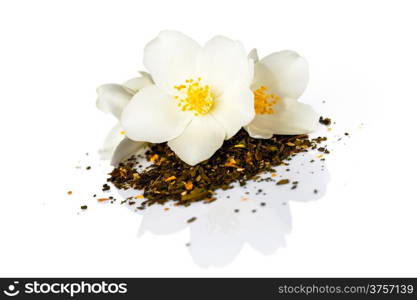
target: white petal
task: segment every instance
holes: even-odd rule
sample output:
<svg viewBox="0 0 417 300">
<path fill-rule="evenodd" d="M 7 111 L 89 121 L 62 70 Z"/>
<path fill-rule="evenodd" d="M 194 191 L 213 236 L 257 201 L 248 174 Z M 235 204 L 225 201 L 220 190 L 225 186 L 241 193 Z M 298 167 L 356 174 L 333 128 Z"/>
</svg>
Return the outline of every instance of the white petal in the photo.
<svg viewBox="0 0 417 300">
<path fill-rule="evenodd" d="M 247 126 L 244 127 L 244 128 L 248 133 L 251 137 L 261 139 L 268 139 L 272 137 L 273 136 L 273 132 L 271 130 L 265 129 L 263 130 L 258 128 L 253 124 L 256 122 L 253 122 Z"/>
<path fill-rule="evenodd" d="M 125 137 L 123 134 L 123 130 L 119 122 L 109 131 L 109 132 L 106 137 L 102 147 L 99 151 L 102 160 L 107 160 L 111 158 L 115 150 L 118 145 Z"/>
<path fill-rule="evenodd" d="M 124 108 L 130 100 L 133 95 L 127 91 L 122 85 L 114 84 L 106 84 L 97 88 L 97 92 L 98 96 L 96 103 L 97 108 L 104 112 L 108 112 L 113 114 L 116 118 L 120 118 L 121 113 Z"/>
<path fill-rule="evenodd" d="M 151 85 L 144 88 L 137 93 L 128 104 L 124 110 L 121 117 L 121 123 L 126 133 L 126 136 L 135 141 L 143 141 L 155 143 L 165 142 L 174 138 L 180 135 L 191 120 L 192 116 L 191 112 L 183 112 L 178 108 L 176 100 L 154 85 Z"/>
<path fill-rule="evenodd" d="M 298 99 L 299 97 L 304 91 L 307 86 L 308 80 L 308 65 L 306 60 L 295 52 L 287 50 L 271 54 L 264 58 L 255 65 L 255 75 L 252 87 L 255 89 L 262 85 L 267 86 L 269 90 L 281 97 L 286 97 L 294 99 Z"/>
<path fill-rule="evenodd" d="M 126 159 L 137 153 L 140 149 L 144 147 L 147 143 L 143 142 L 139 142 L 133 141 L 128 138 L 124 138 L 118 145 L 114 151 L 112 158 L 111 165 L 116 166 L 125 159 Z"/>
<path fill-rule="evenodd" d="M 185 162 L 190 165 L 194 165 L 211 157 L 222 145 L 225 137 L 225 132 L 223 128 L 214 118 L 209 115 L 195 117 L 180 136 L 168 142 L 169 147 Z"/>
<path fill-rule="evenodd" d="M 196 59 L 197 55 L 201 48 L 195 41 L 181 33 L 167 30 L 160 33 L 157 38 L 148 43 L 144 51 L 144 64 L 150 73 L 156 85 L 168 92 L 174 91 L 173 86 L 184 83 L 185 79 L 195 78 Z"/>
<path fill-rule="evenodd" d="M 210 86 L 214 87 L 215 91 L 219 94 L 226 90 L 228 86 L 237 82 L 241 82 L 248 85 L 252 80 L 253 61 L 249 59 L 241 43 L 221 36 L 217 36 L 206 43 L 199 56 L 198 57 L 198 73 L 204 81 L 208 82 Z"/>
<path fill-rule="evenodd" d="M 214 108 L 211 112 L 211 114 L 224 128 L 226 132 L 226 139 L 233 137 L 242 127 L 250 123 L 255 116 L 253 94 L 249 87 L 242 84 L 238 84 L 228 88 L 221 96 L 217 98 Z"/>
<path fill-rule="evenodd" d="M 139 73 L 143 76 L 141 77 L 145 77 L 149 79 L 149 81 L 151 81 L 154 85 L 154 82 L 152 78 L 151 74 L 147 73 L 149 72 L 143 71 L 139 71 Z"/>
<path fill-rule="evenodd" d="M 259 61 L 258 52 L 257 54 L 257 50 L 258 49 L 254 48 L 249 52 L 248 57 L 249 58 L 251 59 L 255 62 L 253 63 L 257 63 Z"/>
<path fill-rule="evenodd" d="M 304 134 L 312 132 L 316 130 L 318 126 L 318 116 L 311 106 L 291 99 L 284 99 L 287 104 L 280 107 L 281 109 L 270 115 L 257 115 L 248 127 L 248 131 L 250 134 L 254 132 L 259 133 L 257 130 L 261 130 L 265 134 L 281 134 L 285 135 Z"/>
<path fill-rule="evenodd" d="M 142 76 L 144 77 L 139 77 L 133 78 L 125 82 L 123 85 L 127 90 L 129 92 L 133 94 L 136 94 L 138 91 L 146 86 L 153 84 L 153 83 L 150 77 L 148 76 Z"/>
</svg>

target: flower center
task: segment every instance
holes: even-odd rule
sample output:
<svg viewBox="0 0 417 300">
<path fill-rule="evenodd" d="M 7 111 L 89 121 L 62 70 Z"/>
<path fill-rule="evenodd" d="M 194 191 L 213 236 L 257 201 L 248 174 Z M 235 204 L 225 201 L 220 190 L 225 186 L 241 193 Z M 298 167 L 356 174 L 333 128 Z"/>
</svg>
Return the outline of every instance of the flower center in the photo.
<svg viewBox="0 0 417 300">
<path fill-rule="evenodd" d="M 280 99 L 280 97 L 272 93 L 270 93 L 270 94 L 266 92 L 268 88 L 266 86 L 262 86 L 253 92 L 254 94 L 254 100 L 255 110 L 256 114 L 273 114 L 275 111 L 273 107 L 273 105 L 277 103 Z"/>
<path fill-rule="evenodd" d="M 184 94 L 181 96 L 174 96 L 175 99 L 179 100 L 178 107 L 180 107 L 182 111 L 193 111 L 195 116 L 207 114 L 211 109 L 214 103 L 215 96 L 208 85 L 203 85 L 201 82 L 201 78 L 198 78 L 198 80 L 189 79 L 185 81 L 185 84 L 174 86 L 175 89 Z"/>
</svg>

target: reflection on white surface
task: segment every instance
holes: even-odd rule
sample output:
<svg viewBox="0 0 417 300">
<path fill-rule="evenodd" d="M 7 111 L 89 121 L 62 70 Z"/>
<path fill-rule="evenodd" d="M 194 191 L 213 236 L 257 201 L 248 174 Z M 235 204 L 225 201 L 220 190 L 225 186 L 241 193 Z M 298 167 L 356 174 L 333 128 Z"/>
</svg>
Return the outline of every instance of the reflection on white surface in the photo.
<svg viewBox="0 0 417 300">
<path fill-rule="evenodd" d="M 304 201 L 316 200 L 323 196 L 330 178 L 325 163 L 312 154 L 304 153 L 292 158 L 290 166 L 282 166 L 275 168 L 277 176 L 271 182 L 250 182 L 244 187 L 239 186 L 226 191 L 218 191 L 216 196 L 217 200 L 209 204 L 195 203 L 187 207 L 177 207 L 170 203 L 164 206 L 154 205 L 142 210 L 135 209 L 138 205 L 130 207 L 143 216 L 140 228 L 139 235 L 143 235 L 146 231 L 160 235 L 167 235 L 190 227 L 190 240 L 188 247 L 191 255 L 196 263 L 201 266 L 223 266 L 232 261 L 238 254 L 245 243 L 264 254 L 272 254 L 279 248 L 285 246 L 285 237 L 291 230 L 291 222 L 290 201 Z M 138 191 L 119 191 L 125 197 L 136 195 Z M 283 185 L 276 185 L 276 181 L 281 179 L 289 179 L 291 183 Z M 299 182 L 296 188 L 292 189 L 294 180 Z M 188 224 L 187 220 L 196 217 L 195 221 Z M 271 177 L 271 174 L 266 174 L 264 178 Z"/>
</svg>

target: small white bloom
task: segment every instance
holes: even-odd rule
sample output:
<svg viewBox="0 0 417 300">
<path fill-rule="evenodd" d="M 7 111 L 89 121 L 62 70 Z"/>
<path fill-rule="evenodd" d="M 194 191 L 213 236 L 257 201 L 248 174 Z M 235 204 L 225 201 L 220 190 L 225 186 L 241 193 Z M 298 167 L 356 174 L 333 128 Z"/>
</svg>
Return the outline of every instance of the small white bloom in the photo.
<svg viewBox="0 0 417 300">
<path fill-rule="evenodd" d="M 207 42 L 204 47 L 199 46 L 194 40 L 178 32 L 172 31 L 163 31 L 145 47 L 144 56 L 144 64 L 150 73 L 155 84 L 147 86 L 140 90 L 128 103 L 121 115 L 121 124 L 129 138 L 136 141 L 145 141 L 155 143 L 168 142 L 169 147 L 184 161 L 190 165 L 194 165 L 211 157 L 221 146 L 224 140 L 232 137 L 243 126 L 247 125 L 255 116 L 253 98 L 250 87 L 253 77 L 253 62 L 247 58 L 243 47 L 240 43 L 221 36 L 217 36 Z"/>
<path fill-rule="evenodd" d="M 102 159 L 112 159 L 112 164 L 117 165 L 120 161 L 136 152 L 145 145 L 145 143 L 133 141 L 125 137 L 125 133 L 120 124 L 120 116 L 124 108 L 135 94 L 144 87 L 152 84 L 153 82 L 149 74 L 141 71 L 142 76 L 131 79 L 126 82 L 122 85 L 116 84 L 105 84 L 97 88 L 97 93 L 98 95 L 96 103 L 97 108 L 104 112 L 113 114 L 116 118 L 118 120 L 116 124 L 109 132 L 99 152 Z"/>
<path fill-rule="evenodd" d="M 273 134 L 280 134 L 287 135 L 308 133 L 313 131 L 317 128 L 318 122 L 318 116 L 311 106 L 297 101 L 306 88 L 308 81 L 308 65 L 305 59 L 295 52 L 287 50 L 271 54 L 259 61 L 257 56 L 256 49 L 250 51 L 249 58 L 255 62 L 254 75 L 254 79 L 251 88 L 254 93 L 254 99 L 256 115 L 252 122 L 245 128 L 252 137 L 257 138 L 271 138 Z"/>
</svg>

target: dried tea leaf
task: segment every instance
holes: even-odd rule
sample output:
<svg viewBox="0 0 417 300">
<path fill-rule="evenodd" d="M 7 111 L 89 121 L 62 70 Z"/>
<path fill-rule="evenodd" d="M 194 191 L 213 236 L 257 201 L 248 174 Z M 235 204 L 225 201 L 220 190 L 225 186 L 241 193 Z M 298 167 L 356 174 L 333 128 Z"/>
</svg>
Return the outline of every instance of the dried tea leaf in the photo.
<svg viewBox="0 0 417 300">
<path fill-rule="evenodd" d="M 173 199 L 175 205 L 182 205 L 187 206 L 196 201 L 201 201 L 208 203 L 215 201 L 214 192 L 219 189 L 230 189 L 234 183 L 244 186 L 248 180 L 260 180 L 260 173 L 272 172 L 271 179 L 277 176 L 273 167 L 276 166 L 287 165 L 291 158 L 298 153 L 306 152 L 310 149 L 316 149 L 321 142 L 326 141 L 327 137 L 318 137 L 310 140 L 308 135 L 275 135 L 269 139 L 256 139 L 249 136 L 246 131 L 242 129 L 232 138 L 224 142 L 221 148 L 209 159 L 194 166 L 190 166 L 183 162 L 169 147 L 167 143 L 151 144 L 145 155 L 147 160 L 152 164 L 148 167 L 143 169 L 139 167 L 138 157 L 134 156 L 121 163 L 111 172 L 107 181 L 113 183 L 118 189 L 128 189 L 143 190 L 143 195 L 134 196 L 135 199 L 146 198 L 137 209 L 143 209 L 147 206 L 155 204 L 163 204 Z M 277 184 L 289 184 L 289 179 L 284 179 L 277 182 Z M 109 186 L 105 183 L 102 190 L 109 190 Z M 324 154 L 328 150 L 324 148 Z"/>
<path fill-rule="evenodd" d="M 288 184 L 289 183 L 289 179 L 284 179 L 280 180 L 275 184 L 280 185 Z"/>
</svg>

